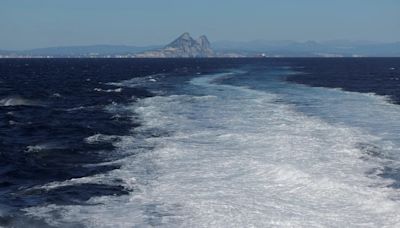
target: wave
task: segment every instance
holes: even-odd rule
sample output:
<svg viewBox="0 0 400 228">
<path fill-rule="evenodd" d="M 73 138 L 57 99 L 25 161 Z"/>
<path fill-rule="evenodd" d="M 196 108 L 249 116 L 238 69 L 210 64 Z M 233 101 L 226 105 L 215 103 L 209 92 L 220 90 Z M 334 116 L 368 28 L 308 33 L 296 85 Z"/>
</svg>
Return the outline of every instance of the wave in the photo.
<svg viewBox="0 0 400 228">
<path fill-rule="evenodd" d="M 50 143 L 46 143 L 40 144 L 27 146 L 25 152 L 28 153 L 35 153 L 47 150 L 50 150 L 63 149 L 66 147 L 61 144 L 62 143 L 52 142 L 48 142 Z"/>
<path fill-rule="evenodd" d="M 90 106 L 79 106 L 71 108 L 65 109 L 66 111 L 71 112 L 83 110 L 92 110 L 101 109 L 105 107 L 102 105 L 92 105 Z"/>
<path fill-rule="evenodd" d="M 10 97 L 6 97 L 2 99 L 0 99 L 0 106 L 43 106 L 43 102 L 42 104 L 41 102 L 27 99 L 17 96 L 12 96 Z"/>
<path fill-rule="evenodd" d="M 59 98 L 64 97 L 59 93 L 54 93 L 50 96 L 55 98 Z"/>
<path fill-rule="evenodd" d="M 100 134 L 96 134 L 91 136 L 90 136 L 85 139 L 85 142 L 89 143 L 89 144 L 104 143 L 114 142 L 120 139 L 120 137 L 119 136 L 109 135 Z"/>
<path fill-rule="evenodd" d="M 115 82 L 107 83 L 107 85 L 117 86 L 122 87 L 138 87 L 143 86 L 157 82 L 166 76 L 166 74 L 153 74 L 151 75 L 144 76 L 140 77 L 137 77 L 119 82 Z"/>
<path fill-rule="evenodd" d="M 50 191 L 59 188 L 70 186 L 86 184 L 101 184 L 111 186 L 121 186 L 121 185 L 127 190 L 132 190 L 135 186 L 135 179 L 133 178 L 129 179 L 129 181 L 122 181 L 119 179 L 112 178 L 108 178 L 107 174 L 97 174 L 99 175 L 95 175 L 86 177 L 74 178 L 64 181 L 57 181 L 49 183 L 44 185 L 31 187 L 31 188 L 24 190 L 24 192 L 28 192 L 38 190 L 43 190 Z"/>
<path fill-rule="evenodd" d="M 105 89 L 107 90 L 99 88 L 94 88 L 94 91 L 101 92 L 108 92 L 106 93 L 114 92 L 118 93 L 122 92 L 122 88 L 112 89 Z"/>
<path fill-rule="evenodd" d="M 370 92 L 364 92 L 362 93 L 358 92 L 348 91 L 342 88 L 333 88 L 319 87 L 316 86 L 311 88 L 317 88 L 325 90 L 331 90 L 340 92 L 344 94 L 346 94 L 360 96 L 370 97 L 376 100 L 380 100 L 382 102 L 390 104 L 394 104 L 395 102 L 390 95 L 381 95 L 376 93 Z M 305 85 L 303 86 L 308 86 L 306 85 Z"/>
</svg>

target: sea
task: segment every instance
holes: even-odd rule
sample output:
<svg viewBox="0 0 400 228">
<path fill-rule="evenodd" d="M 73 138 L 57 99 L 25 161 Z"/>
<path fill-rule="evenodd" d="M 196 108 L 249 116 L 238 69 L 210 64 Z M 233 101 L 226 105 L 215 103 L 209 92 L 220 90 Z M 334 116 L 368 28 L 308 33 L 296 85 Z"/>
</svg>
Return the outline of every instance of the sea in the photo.
<svg viewBox="0 0 400 228">
<path fill-rule="evenodd" d="M 400 227 L 400 58 L 202 58 L 196 59 L 0 59 L 0 227 Z"/>
</svg>

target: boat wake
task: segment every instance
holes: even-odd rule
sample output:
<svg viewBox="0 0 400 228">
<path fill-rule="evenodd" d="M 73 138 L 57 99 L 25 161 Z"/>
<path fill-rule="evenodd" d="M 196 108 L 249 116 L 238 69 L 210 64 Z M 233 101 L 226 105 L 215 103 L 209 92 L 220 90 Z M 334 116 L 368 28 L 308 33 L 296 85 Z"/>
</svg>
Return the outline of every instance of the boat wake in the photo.
<svg viewBox="0 0 400 228">
<path fill-rule="evenodd" d="M 103 140 L 111 141 L 116 148 L 115 153 L 123 155 L 117 162 L 122 166 L 105 174 L 46 185 L 45 188 L 55 188 L 69 184 L 78 184 L 94 182 L 109 183 L 118 183 L 131 193 L 127 195 L 93 197 L 84 205 L 51 205 L 28 208 L 24 211 L 29 215 L 45 219 L 51 226 L 78 222 L 90 227 L 160 226 L 207 227 L 269 227 L 273 226 L 294 227 L 358 226 L 367 227 L 400 227 L 400 201 L 394 200 L 399 197 L 398 190 L 390 187 L 394 180 L 380 176 L 382 161 L 372 154 L 366 155 L 364 146 L 381 139 L 361 128 L 326 121 L 321 117 L 304 114 L 292 102 L 286 102 L 282 94 L 254 89 L 247 87 L 223 83 L 223 79 L 233 77 L 244 72 L 233 72 L 201 76 L 190 81 L 183 90 L 192 92 L 179 95 L 156 96 L 141 99 L 124 108 L 135 114 L 135 121 L 141 121 L 141 126 L 132 130 L 131 135 L 114 138 L 101 135 L 95 135 L 87 139 L 91 144 Z"/>
</svg>

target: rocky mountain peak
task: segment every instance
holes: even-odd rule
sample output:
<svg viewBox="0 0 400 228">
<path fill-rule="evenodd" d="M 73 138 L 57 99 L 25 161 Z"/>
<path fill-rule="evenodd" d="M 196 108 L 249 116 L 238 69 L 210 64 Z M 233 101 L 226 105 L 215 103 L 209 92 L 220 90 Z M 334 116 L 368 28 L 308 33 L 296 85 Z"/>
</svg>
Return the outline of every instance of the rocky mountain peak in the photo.
<svg viewBox="0 0 400 228">
<path fill-rule="evenodd" d="M 201 36 L 196 40 L 191 37 L 189 33 L 186 32 L 184 33 L 162 49 L 143 53 L 136 56 L 141 57 L 156 57 L 160 58 L 165 57 L 177 58 L 187 57 L 191 58 L 202 57 L 213 57 L 215 56 L 214 52 L 211 48 L 210 42 L 205 35 Z"/>
<path fill-rule="evenodd" d="M 186 32 L 182 34 L 178 39 L 184 39 L 188 40 L 192 39 L 192 38 L 188 32 Z"/>
<path fill-rule="evenodd" d="M 211 47 L 211 45 L 208 39 L 205 35 L 201 35 L 203 36 L 200 36 L 197 40 L 198 43 L 204 48 L 210 49 Z"/>
<path fill-rule="evenodd" d="M 191 37 L 189 33 L 185 32 L 187 33 L 184 33 L 172 42 L 164 47 L 167 48 L 181 48 L 186 49 L 184 48 L 190 47 L 194 45 L 196 45 L 196 41 Z"/>
</svg>

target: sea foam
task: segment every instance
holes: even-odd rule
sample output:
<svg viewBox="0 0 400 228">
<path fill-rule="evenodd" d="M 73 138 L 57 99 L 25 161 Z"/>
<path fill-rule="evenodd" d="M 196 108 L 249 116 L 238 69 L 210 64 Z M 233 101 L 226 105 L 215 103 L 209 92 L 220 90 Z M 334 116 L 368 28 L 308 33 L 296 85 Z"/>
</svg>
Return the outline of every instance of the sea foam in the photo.
<svg viewBox="0 0 400 228">
<path fill-rule="evenodd" d="M 132 154 L 121 161 L 121 168 L 100 177 L 101 181 L 114 178 L 121 178 L 134 189 L 129 196 L 112 196 L 94 197 L 85 205 L 50 205 L 25 209 L 28 214 L 43 218 L 54 226 L 70 222 L 79 222 L 89 227 L 173 226 L 190 227 L 352 227 L 400 227 L 400 202 L 392 199 L 398 197 L 398 191 L 388 187 L 393 181 L 375 176 L 367 176 L 367 172 L 382 165 L 373 159 L 359 159 L 364 155 L 358 145 L 376 140 L 375 136 L 369 134 L 360 129 L 332 123 L 301 113 L 292 105 L 277 101 L 281 99 L 280 95 L 237 86 L 214 84 L 214 80 L 227 75 L 219 74 L 196 78 L 190 82 L 192 91 L 206 95 L 176 95 L 145 98 L 127 107 L 139 116 L 143 125 L 133 130 L 132 136 L 124 137 L 114 144 L 117 148 L 116 153 Z M 149 131 L 170 132 L 144 138 L 142 133 Z M 56 212 L 61 216 L 56 219 L 52 216 Z"/>
<path fill-rule="evenodd" d="M 8 97 L 1 99 L 0 100 L 0 106 L 40 106 L 44 105 L 40 102 L 27 99 L 17 96 L 10 96 L 12 97 Z"/>
</svg>

